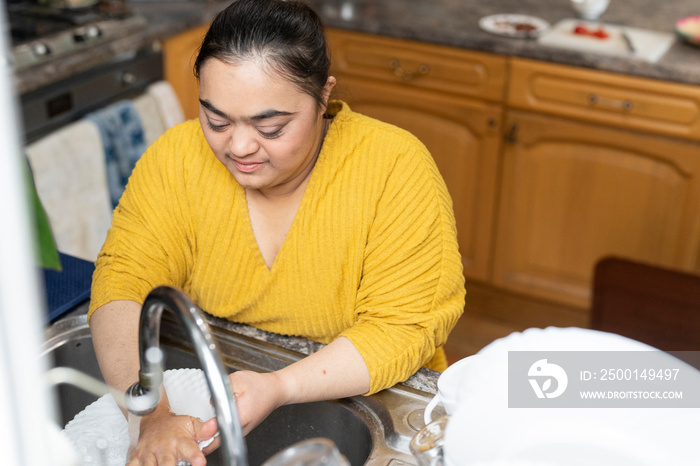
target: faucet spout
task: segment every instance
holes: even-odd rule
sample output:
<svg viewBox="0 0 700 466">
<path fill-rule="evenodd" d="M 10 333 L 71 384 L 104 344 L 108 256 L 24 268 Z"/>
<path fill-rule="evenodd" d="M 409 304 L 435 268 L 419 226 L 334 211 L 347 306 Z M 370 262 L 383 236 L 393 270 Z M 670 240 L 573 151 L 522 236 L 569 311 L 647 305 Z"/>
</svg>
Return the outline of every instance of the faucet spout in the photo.
<svg viewBox="0 0 700 466">
<path fill-rule="evenodd" d="M 154 411 L 160 399 L 159 392 L 162 383 L 163 365 L 159 344 L 160 324 L 163 310 L 168 309 L 176 315 L 191 339 L 195 352 L 199 359 L 212 396 L 221 439 L 221 446 L 225 464 L 233 466 L 247 466 L 247 453 L 232 388 L 217 345 L 199 308 L 183 293 L 171 287 L 161 286 L 151 291 L 144 301 L 140 317 L 139 332 L 139 342 L 140 364 L 139 381 L 128 389 L 125 396 L 125 403 L 129 412 L 141 416 Z"/>
</svg>

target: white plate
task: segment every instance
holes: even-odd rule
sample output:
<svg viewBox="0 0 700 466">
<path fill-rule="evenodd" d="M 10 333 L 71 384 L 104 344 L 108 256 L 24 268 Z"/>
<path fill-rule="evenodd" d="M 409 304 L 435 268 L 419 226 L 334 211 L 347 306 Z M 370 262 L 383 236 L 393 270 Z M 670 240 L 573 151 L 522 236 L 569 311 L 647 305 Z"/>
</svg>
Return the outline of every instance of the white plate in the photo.
<svg viewBox="0 0 700 466">
<path fill-rule="evenodd" d="M 117 465 L 121 466 L 125 465 L 129 445 L 128 424 L 110 393 L 100 398 L 75 416 L 66 426 L 62 432 L 72 443 L 81 456 L 83 466 L 94 465 L 106 466 Z M 164 384 L 172 412 L 176 414 L 194 416 L 202 420 L 207 420 L 215 416 L 215 411 L 210 402 L 210 392 L 203 372 L 198 369 L 177 369 L 164 372 Z M 211 439 L 200 443 L 200 449 L 211 443 Z"/>
<path fill-rule="evenodd" d="M 537 17 L 527 15 L 513 14 L 499 14 L 484 17 L 479 20 L 479 26 L 485 31 L 502 36 L 518 38 L 533 38 L 539 36 L 549 29 L 550 25 L 547 21 Z"/>
</svg>

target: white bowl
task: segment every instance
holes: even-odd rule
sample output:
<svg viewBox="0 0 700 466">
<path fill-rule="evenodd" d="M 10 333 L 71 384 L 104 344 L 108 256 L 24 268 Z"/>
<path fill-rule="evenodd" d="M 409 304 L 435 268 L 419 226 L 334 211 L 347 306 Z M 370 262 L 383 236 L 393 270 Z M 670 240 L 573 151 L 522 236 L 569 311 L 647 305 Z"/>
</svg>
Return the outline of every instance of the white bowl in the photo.
<svg viewBox="0 0 700 466">
<path fill-rule="evenodd" d="M 581 18 L 588 20 L 596 20 L 605 12 L 609 5 L 610 0 L 571 0 L 571 5 Z"/>
</svg>

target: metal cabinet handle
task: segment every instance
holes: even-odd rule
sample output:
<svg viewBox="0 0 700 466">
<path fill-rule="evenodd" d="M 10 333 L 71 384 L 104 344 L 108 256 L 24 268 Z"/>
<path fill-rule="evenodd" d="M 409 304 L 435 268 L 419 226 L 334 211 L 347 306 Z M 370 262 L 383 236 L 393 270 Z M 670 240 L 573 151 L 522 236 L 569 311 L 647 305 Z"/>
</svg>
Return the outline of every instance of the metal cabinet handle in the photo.
<svg viewBox="0 0 700 466">
<path fill-rule="evenodd" d="M 589 94 L 588 99 L 589 103 L 593 106 L 609 107 L 626 111 L 633 109 L 633 102 L 627 99 L 623 100 L 601 97 L 595 94 Z"/>
<path fill-rule="evenodd" d="M 430 71 L 429 65 L 425 64 L 420 64 L 416 71 L 408 71 L 403 68 L 399 59 L 393 58 L 389 63 L 390 68 L 394 71 L 394 73 L 397 77 L 406 81 L 412 81 L 418 77 L 427 75 Z"/>
</svg>

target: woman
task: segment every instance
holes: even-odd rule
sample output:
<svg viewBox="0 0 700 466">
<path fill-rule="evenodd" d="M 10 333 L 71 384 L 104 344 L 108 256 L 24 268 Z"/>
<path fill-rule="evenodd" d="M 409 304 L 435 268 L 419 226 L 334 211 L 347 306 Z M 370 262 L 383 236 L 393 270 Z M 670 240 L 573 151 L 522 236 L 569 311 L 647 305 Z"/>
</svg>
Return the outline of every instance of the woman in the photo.
<svg viewBox="0 0 700 466">
<path fill-rule="evenodd" d="M 158 284 L 181 288 L 208 313 L 277 333 L 301 336 L 327 344 L 322 350 L 280 371 L 264 374 L 239 370 L 230 376 L 245 434 L 281 405 L 374 393 L 406 379 L 422 366 L 443 370 L 447 365 L 441 348 L 464 308 L 464 283 L 449 195 L 433 161 L 424 146 L 407 132 L 352 112 L 343 102 L 328 101 L 336 79 L 328 75 L 329 63 L 322 27 L 316 14 L 301 3 L 272 0 L 239 0 L 218 15 L 205 37 L 194 67 L 200 86 L 200 118 L 175 127 L 158 140 L 139 161 L 113 217 L 113 225 L 96 264 L 91 301 L 90 320 L 96 352 L 106 381 L 120 391 L 138 379 L 137 328 L 142 300 Z M 165 399 L 155 413 L 142 419 L 140 439 L 129 464 L 175 464 L 179 458 L 198 466 L 206 462 L 195 441 L 210 438 L 216 431 L 215 419 L 204 424 L 188 417 L 170 415 Z"/>
</svg>

